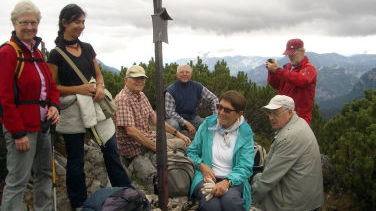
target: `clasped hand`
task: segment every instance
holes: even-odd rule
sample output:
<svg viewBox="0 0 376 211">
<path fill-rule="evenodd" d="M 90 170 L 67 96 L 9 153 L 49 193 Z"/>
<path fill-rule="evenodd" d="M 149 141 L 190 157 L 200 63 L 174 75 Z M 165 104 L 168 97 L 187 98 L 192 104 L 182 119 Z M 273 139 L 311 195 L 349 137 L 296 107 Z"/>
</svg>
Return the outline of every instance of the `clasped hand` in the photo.
<svg viewBox="0 0 376 211">
<path fill-rule="evenodd" d="M 98 86 L 93 85 L 95 84 L 84 84 L 79 86 L 78 94 L 86 95 L 94 97 L 93 100 L 94 101 L 96 102 L 104 99 L 104 87 L 100 85 Z"/>
<path fill-rule="evenodd" d="M 265 66 L 268 70 L 269 71 L 274 73 L 279 67 L 278 63 L 274 60 L 272 60 L 272 62 L 267 61 L 265 62 Z"/>
<path fill-rule="evenodd" d="M 213 196 L 207 195 L 206 200 L 210 200 L 212 196 L 218 197 L 223 196 L 227 191 L 229 187 L 229 182 L 226 180 L 222 180 L 222 181 L 215 184 L 214 183 L 216 182 L 216 178 L 214 173 L 212 169 L 209 166 L 202 163 L 200 165 L 200 171 L 202 172 L 204 180 L 204 186 L 205 190 L 202 190 L 202 191 L 205 196 L 204 192 L 208 195 L 208 191 Z M 206 185 L 206 189 L 205 187 Z"/>
</svg>

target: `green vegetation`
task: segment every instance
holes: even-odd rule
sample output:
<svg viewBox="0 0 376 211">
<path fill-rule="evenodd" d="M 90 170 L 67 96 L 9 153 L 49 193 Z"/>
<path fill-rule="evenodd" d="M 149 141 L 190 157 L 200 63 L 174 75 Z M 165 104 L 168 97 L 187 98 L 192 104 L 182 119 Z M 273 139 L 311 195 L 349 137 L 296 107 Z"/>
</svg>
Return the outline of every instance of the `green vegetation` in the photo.
<svg viewBox="0 0 376 211">
<path fill-rule="evenodd" d="M 376 206 L 376 115 L 376 90 L 366 90 L 364 99 L 354 101 L 353 103 L 344 105 L 341 115 L 337 115 L 326 123 L 322 129 L 323 137 L 319 142 L 322 154 L 328 154 L 334 165 L 334 180 L 331 187 L 335 190 L 345 190 L 351 197 L 353 201 L 352 210 L 375 210 Z"/>
<path fill-rule="evenodd" d="M 244 72 L 240 72 L 235 76 L 230 76 L 230 70 L 224 60 L 217 62 L 213 71 L 209 71 L 208 66 L 202 63 L 202 59 L 198 58 L 198 62 L 189 64 L 193 67 L 193 80 L 201 82 L 204 85 L 215 94 L 219 96 L 226 91 L 234 89 L 243 94 L 247 100 L 247 105 L 245 113 L 245 117 L 250 124 L 255 133 L 257 134 L 256 139 L 263 145 L 268 148 L 270 139 L 271 139 L 273 133 L 270 127 L 266 116 L 260 108 L 268 102 L 277 92 L 268 86 L 264 87 L 260 87 L 250 81 Z M 140 65 L 144 67 L 148 78 L 145 85 L 144 92 L 148 98 L 153 108 L 156 109 L 155 69 L 155 65 L 154 60 L 150 60 L 148 64 L 141 63 Z M 124 86 L 124 77 L 126 70 L 123 67 L 119 75 L 104 70 L 103 72 L 106 88 L 115 96 Z M 171 64 L 166 64 L 163 71 L 163 76 L 165 88 L 176 80 L 176 76 L 175 75 L 178 64 L 173 63 Z M 211 112 L 208 106 L 203 102 L 199 109 L 199 114 L 204 117 L 210 115 Z"/>
<path fill-rule="evenodd" d="M 338 210 L 337 208 L 344 210 L 376 210 L 376 204 L 376 90 L 365 91 L 365 98 L 344 106 L 341 114 L 328 121 L 324 120 L 319 111 L 319 107 L 315 104 L 312 113 L 312 127 L 320 146 L 321 153 L 329 157 L 334 170 L 323 169 L 324 173 L 328 172 L 333 175 L 326 177 L 325 190 L 333 194 L 332 199 L 345 195 L 350 201 L 349 205 L 344 208 L 342 200 L 329 202 L 333 204 L 325 206 L 330 208 L 324 210 Z M 266 116 L 260 108 L 268 102 L 276 93 L 270 86 L 260 87 L 250 80 L 244 72 L 240 72 L 235 76 L 231 76 L 227 64 L 223 60 L 217 62 L 213 71 L 209 71 L 208 66 L 203 63 L 199 57 L 197 63 L 190 64 L 193 68 L 193 80 L 199 81 L 218 96 L 228 90 L 234 89 L 245 95 L 247 102 L 245 117 L 255 133 L 255 140 L 268 149 L 273 133 Z M 148 64 L 140 63 L 144 67 L 148 76 L 144 91 L 154 109 L 156 104 L 155 83 L 155 65 L 154 60 L 150 60 Z M 118 93 L 124 86 L 123 79 L 126 69 L 122 68 L 120 75 L 115 74 L 104 71 L 106 86 L 114 94 Z M 165 88 L 176 80 L 175 73 L 178 65 L 175 63 L 165 65 L 163 75 Z M 211 115 L 208 106 L 201 105 L 198 113 L 203 116 Z"/>
<path fill-rule="evenodd" d="M 341 114 L 325 122 L 319 111 L 319 107 L 315 105 L 312 112 L 312 128 L 318 140 L 322 154 L 328 155 L 334 168 L 331 177 L 325 177 L 325 190 L 333 195 L 334 200 L 326 203 L 325 210 L 376 210 L 376 90 L 366 90 L 364 99 L 358 100 L 344 106 Z M 207 67 L 199 57 L 196 64 L 190 63 L 193 68 L 193 80 L 199 81 L 218 96 L 228 90 L 234 89 L 245 95 L 247 102 L 245 117 L 255 133 L 255 140 L 268 149 L 273 136 L 273 132 L 266 116 L 260 108 L 265 105 L 277 92 L 268 86 L 260 87 L 250 80 L 244 72 L 240 72 L 235 76 L 231 76 L 226 61 L 218 61 L 213 71 L 209 71 Z M 144 67 L 148 76 L 144 91 L 154 109 L 156 104 L 155 83 L 155 65 L 154 60 L 150 60 L 148 64 L 143 63 L 139 64 Z M 124 87 L 124 79 L 126 68 L 122 68 L 120 74 L 113 73 L 102 69 L 106 87 L 114 96 Z M 163 75 L 165 88 L 175 81 L 176 63 L 165 64 Z M 2 165 L 5 165 L 5 143 L 0 136 L 0 156 Z M 204 104 L 199 107 L 199 114 L 203 116 L 210 115 L 210 109 Z M 5 168 L 1 168 L 0 175 L 3 181 L 5 173 Z M 344 209 L 343 195 L 348 201 Z M 324 174 L 329 171 L 324 169 Z"/>
</svg>

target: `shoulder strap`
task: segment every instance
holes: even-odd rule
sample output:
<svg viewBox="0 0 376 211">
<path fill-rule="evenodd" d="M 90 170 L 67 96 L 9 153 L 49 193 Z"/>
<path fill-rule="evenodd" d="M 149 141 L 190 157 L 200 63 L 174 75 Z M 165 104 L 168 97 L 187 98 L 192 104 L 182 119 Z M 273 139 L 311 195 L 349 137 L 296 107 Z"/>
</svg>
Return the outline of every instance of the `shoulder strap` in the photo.
<svg viewBox="0 0 376 211">
<path fill-rule="evenodd" d="M 85 77 L 74 63 L 62 49 L 58 47 L 55 47 L 55 49 L 56 49 L 58 53 L 60 53 L 63 57 L 68 63 L 76 73 L 82 81 L 83 83 L 87 84 L 88 82 L 86 78 Z"/>
<path fill-rule="evenodd" d="M 22 73 L 24 66 L 24 56 L 21 49 L 20 48 L 15 42 L 9 41 L 5 43 L 4 42 L 4 46 L 6 44 L 12 46 L 16 52 L 18 56 L 17 59 L 17 63 L 15 71 L 15 78 L 18 79 L 19 79 Z"/>
<path fill-rule="evenodd" d="M 17 54 L 17 62 L 14 75 L 14 86 L 13 84 L 14 100 L 17 105 L 18 99 L 18 92 L 17 81 L 20 77 L 22 73 L 24 66 L 24 57 L 23 53 L 21 49 L 16 43 L 11 41 L 7 41 L 1 46 L 8 45 L 9 45 L 13 47 Z"/>
</svg>

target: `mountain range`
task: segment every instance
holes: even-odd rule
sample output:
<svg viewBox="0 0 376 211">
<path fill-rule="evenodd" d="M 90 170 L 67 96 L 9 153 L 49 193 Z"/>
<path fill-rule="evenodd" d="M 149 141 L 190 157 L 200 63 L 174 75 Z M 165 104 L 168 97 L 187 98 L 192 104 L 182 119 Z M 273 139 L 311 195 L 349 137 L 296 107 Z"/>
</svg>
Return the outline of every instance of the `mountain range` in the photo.
<svg viewBox="0 0 376 211">
<path fill-rule="evenodd" d="M 319 107 L 325 118 L 330 118 L 339 113 L 344 103 L 348 103 L 355 99 L 362 97 L 364 89 L 374 89 L 376 85 L 376 79 L 374 71 L 376 67 L 376 55 L 372 54 L 362 54 L 350 56 L 345 56 L 335 53 L 320 54 L 312 52 L 307 52 L 306 54 L 310 61 L 316 68 L 318 73 L 315 100 Z M 232 75 L 236 75 L 238 71 L 243 71 L 247 73 L 249 79 L 259 85 L 263 86 L 267 84 L 267 71 L 264 64 L 268 57 L 250 56 L 207 57 L 203 56 L 202 60 L 209 68 L 209 70 L 213 70 L 215 65 L 218 60 L 222 60 L 226 61 Z M 287 57 L 279 57 L 274 58 L 281 67 L 289 61 Z M 187 63 L 191 60 L 196 63 L 198 58 L 192 59 L 186 58 L 175 61 L 179 64 Z"/>
<path fill-rule="evenodd" d="M 335 53 L 320 54 L 312 52 L 307 52 L 306 54 L 310 61 L 316 68 L 318 73 L 315 100 L 324 116 L 330 119 L 334 114 L 339 113 L 344 103 L 348 103 L 355 99 L 362 97 L 363 90 L 369 88 L 375 89 L 376 83 L 376 54 L 361 54 L 350 56 L 345 56 Z M 224 60 L 227 64 L 230 70 L 230 74 L 235 76 L 240 71 L 247 73 L 249 79 L 259 85 L 264 87 L 267 83 L 267 71 L 264 64 L 268 57 L 252 56 L 237 56 L 215 57 L 209 57 L 205 54 L 201 59 L 204 64 L 208 65 L 209 70 L 213 71 L 215 64 L 219 61 Z M 174 61 L 178 64 L 185 64 L 191 62 L 196 63 L 198 58 L 184 58 Z M 280 66 L 288 62 L 288 57 L 274 57 Z M 120 72 L 115 68 L 109 67 L 99 61 L 104 69 L 114 72 Z"/>
</svg>

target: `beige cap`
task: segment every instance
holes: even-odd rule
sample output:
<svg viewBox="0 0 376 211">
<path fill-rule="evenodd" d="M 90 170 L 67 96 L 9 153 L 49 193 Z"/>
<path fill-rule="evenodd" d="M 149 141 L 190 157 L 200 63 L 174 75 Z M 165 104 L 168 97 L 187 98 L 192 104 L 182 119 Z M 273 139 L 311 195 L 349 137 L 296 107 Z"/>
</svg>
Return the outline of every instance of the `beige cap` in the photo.
<svg viewBox="0 0 376 211">
<path fill-rule="evenodd" d="M 269 104 L 263 107 L 263 108 L 271 110 L 273 110 L 281 108 L 281 107 L 289 109 L 294 110 L 294 101 L 291 97 L 283 95 L 276 95 L 270 100 Z"/>
<path fill-rule="evenodd" d="M 131 66 L 128 70 L 127 68 L 126 77 L 127 78 L 133 78 L 140 77 L 144 77 L 148 78 L 145 73 L 145 71 L 143 67 L 136 65 Z"/>
</svg>

